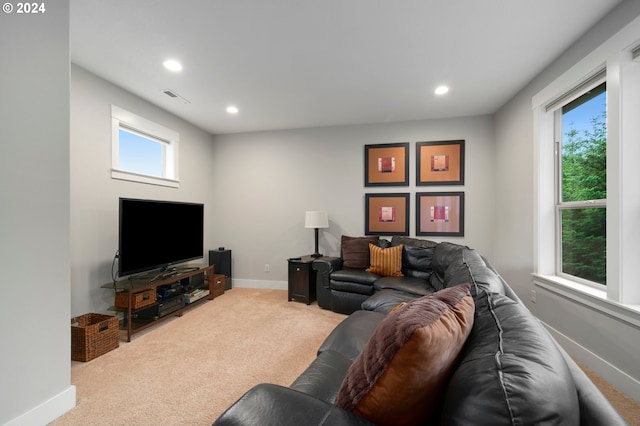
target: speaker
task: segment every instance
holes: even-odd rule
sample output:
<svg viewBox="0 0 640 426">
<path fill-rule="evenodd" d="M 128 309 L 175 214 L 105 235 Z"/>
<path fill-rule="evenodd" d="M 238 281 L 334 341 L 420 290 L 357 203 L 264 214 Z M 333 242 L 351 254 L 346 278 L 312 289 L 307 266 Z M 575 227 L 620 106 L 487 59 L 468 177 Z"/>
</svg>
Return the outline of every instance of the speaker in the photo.
<svg viewBox="0 0 640 426">
<path fill-rule="evenodd" d="M 215 265 L 214 272 L 216 274 L 220 274 L 225 275 L 225 290 L 231 289 L 231 281 L 232 273 L 231 250 L 222 248 L 218 249 L 209 251 L 209 265 Z"/>
</svg>

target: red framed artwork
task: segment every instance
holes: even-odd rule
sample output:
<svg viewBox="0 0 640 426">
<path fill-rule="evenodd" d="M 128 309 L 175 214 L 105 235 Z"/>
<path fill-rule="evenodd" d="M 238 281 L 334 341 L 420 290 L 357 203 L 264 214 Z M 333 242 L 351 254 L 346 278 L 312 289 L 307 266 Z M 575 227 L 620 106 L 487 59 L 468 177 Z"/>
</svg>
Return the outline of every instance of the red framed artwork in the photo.
<svg viewBox="0 0 640 426">
<path fill-rule="evenodd" d="M 389 144 L 365 145 L 365 187 L 382 186 L 408 186 L 409 182 L 409 143 L 391 143 Z"/>
<path fill-rule="evenodd" d="M 388 194 L 365 194 L 365 235 L 409 235 L 409 193 L 390 193 Z"/>
<path fill-rule="evenodd" d="M 416 143 L 416 185 L 420 186 L 433 185 L 464 185 L 465 145 L 464 140 L 455 140 L 453 141 L 425 142 L 420 142 Z"/>
<path fill-rule="evenodd" d="M 416 193 L 416 236 L 464 236 L 464 192 L 429 192 L 429 193 Z"/>
</svg>

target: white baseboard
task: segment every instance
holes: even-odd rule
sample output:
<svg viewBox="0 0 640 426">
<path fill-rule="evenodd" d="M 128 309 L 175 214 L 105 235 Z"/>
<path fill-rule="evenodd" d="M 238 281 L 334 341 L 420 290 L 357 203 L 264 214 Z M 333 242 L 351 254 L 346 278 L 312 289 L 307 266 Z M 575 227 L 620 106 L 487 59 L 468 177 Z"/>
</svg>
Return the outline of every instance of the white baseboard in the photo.
<svg viewBox="0 0 640 426">
<path fill-rule="evenodd" d="M 21 426 L 44 425 L 48 424 L 76 406 L 76 387 L 71 384 L 67 389 L 16 418 L 8 422 L 5 426 Z"/>
<path fill-rule="evenodd" d="M 552 335 L 571 357 L 583 364 L 637 403 L 640 403 L 640 382 L 634 378 L 587 349 L 547 324 L 543 322 L 542 323 Z"/>
<path fill-rule="evenodd" d="M 260 280 L 234 279 L 232 280 L 232 286 L 235 288 L 250 288 L 267 289 L 288 290 L 288 281 L 274 281 Z"/>
</svg>

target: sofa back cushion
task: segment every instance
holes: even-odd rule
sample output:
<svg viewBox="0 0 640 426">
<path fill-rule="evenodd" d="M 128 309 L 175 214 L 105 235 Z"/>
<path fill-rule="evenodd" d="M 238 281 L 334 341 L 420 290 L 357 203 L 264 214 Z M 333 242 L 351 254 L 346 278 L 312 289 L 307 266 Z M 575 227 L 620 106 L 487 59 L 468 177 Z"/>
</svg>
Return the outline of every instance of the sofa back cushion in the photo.
<svg viewBox="0 0 640 426">
<path fill-rule="evenodd" d="M 336 405 L 353 412 L 374 423 L 382 425 L 405 425 L 422 424 L 434 420 L 441 404 L 444 389 L 456 364 L 459 354 L 472 327 L 474 319 L 474 304 L 467 285 L 463 284 L 409 302 L 386 316 L 378 325 L 364 348 L 351 365 L 336 398 Z"/>
<path fill-rule="evenodd" d="M 436 290 L 457 285 L 463 283 L 471 283 L 471 291 L 474 296 L 478 293 L 484 291 L 501 294 L 505 294 L 517 301 L 517 298 L 498 274 L 476 250 L 452 243 L 442 242 L 435 248 L 432 262 L 433 272 L 429 279 L 430 285 Z"/>
<path fill-rule="evenodd" d="M 503 295 L 481 291 L 475 298 L 476 314 L 473 330 L 462 352 L 460 364 L 449 382 L 441 420 L 441 424 L 482 426 L 505 425 L 580 425 L 578 396 L 570 371 L 550 335 L 522 304 Z"/>
<path fill-rule="evenodd" d="M 359 269 L 364 270 L 370 266 L 370 255 L 369 244 L 371 243 L 377 245 L 379 240 L 379 236 L 353 237 L 342 235 L 341 240 L 341 256 L 343 260 L 343 264 L 342 267 L 346 269 Z"/>
<path fill-rule="evenodd" d="M 402 272 L 406 276 L 428 280 L 432 272 L 431 262 L 434 254 L 434 250 L 438 243 L 432 241 L 403 236 L 393 236 L 391 240 L 391 246 L 403 245 Z"/>
</svg>

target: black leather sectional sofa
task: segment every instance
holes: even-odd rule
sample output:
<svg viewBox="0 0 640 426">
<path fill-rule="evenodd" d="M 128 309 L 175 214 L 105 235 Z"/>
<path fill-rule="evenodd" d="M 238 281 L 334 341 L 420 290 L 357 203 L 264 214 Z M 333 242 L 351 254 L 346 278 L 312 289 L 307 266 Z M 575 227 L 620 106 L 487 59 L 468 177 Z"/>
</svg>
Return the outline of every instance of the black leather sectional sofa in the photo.
<svg viewBox="0 0 640 426">
<path fill-rule="evenodd" d="M 472 325 L 439 391 L 426 394 L 424 400 L 435 408 L 435 412 L 421 424 L 460 425 L 625 425 L 624 421 L 592 382 L 521 302 L 509 286 L 483 258 L 472 249 L 458 245 L 395 237 L 391 244 L 402 244 L 404 251 L 426 263 L 418 265 L 410 259 L 403 267 L 404 277 L 371 277 L 370 290 L 363 289 L 368 274 L 355 272 L 351 284 L 343 280 L 347 275 L 338 273 L 340 262 L 334 259 L 318 265 L 323 277 L 319 278 L 317 292 L 321 306 L 350 314 L 332 332 L 319 348 L 317 357 L 300 377 L 288 387 L 271 384 L 261 384 L 251 389 L 216 420 L 215 425 L 372 425 L 372 420 L 336 405 L 336 398 L 344 393 L 343 383 L 353 379 L 354 366 L 362 364 L 362 355 L 370 349 L 371 343 L 390 318 L 400 321 L 409 309 L 428 299 L 468 284 L 468 298 L 472 300 Z M 400 413 L 398 420 L 386 424 L 404 424 L 406 413 Z M 392 309 L 403 301 L 408 303 L 403 307 Z M 412 247 L 425 250 L 420 253 Z"/>
</svg>

